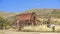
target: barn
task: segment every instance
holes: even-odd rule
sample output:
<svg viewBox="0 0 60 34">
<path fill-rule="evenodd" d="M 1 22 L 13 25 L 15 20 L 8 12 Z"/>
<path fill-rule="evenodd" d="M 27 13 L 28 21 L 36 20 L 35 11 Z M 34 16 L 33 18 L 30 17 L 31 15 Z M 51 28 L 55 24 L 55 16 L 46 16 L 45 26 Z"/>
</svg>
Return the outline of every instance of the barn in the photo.
<svg viewBox="0 0 60 34">
<path fill-rule="evenodd" d="M 30 25 L 35 25 L 36 23 L 36 15 L 33 11 L 33 13 L 29 13 L 23 14 L 18 15 L 17 26 L 18 24 L 19 30 L 21 30 L 21 26 Z"/>
</svg>

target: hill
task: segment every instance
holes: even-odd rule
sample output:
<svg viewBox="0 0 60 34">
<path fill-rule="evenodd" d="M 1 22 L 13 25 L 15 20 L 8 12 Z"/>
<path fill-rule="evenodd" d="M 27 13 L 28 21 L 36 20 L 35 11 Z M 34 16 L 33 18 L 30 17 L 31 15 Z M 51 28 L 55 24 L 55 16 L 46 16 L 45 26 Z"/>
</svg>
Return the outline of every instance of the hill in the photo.
<svg viewBox="0 0 60 34">
<path fill-rule="evenodd" d="M 46 23 L 47 20 L 46 20 L 47 18 L 51 17 L 50 21 L 52 24 L 55 24 L 58 25 L 58 26 L 56 26 L 56 31 L 60 31 L 59 26 L 60 26 L 60 9 L 32 9 L 32 10 L 27 10 L 23 12 L 17 12 L 17 13 L 16 12 L 10 12 L 9 14 L 8 12 L 0 12 L 0 17 L 4 18 L 1 20 L 1 18 L 0 18 L 0 24 L 3 23 L 3 27 L 9 29 L 9 28 L 14 28 L 13 25 L 16 26 L 15 22 L 16 24 L 17 18 L 16 17 L 19 17 L 15 15 L 24 14 L 24 13 L 31 13 L 31 12 L 35 12 L 37 14 L 37 18 L 41 21 L 42 24 Z M 48 31 L 48 30 L 51 31 L 52 29 L 48 29 L 45 25 L 40 26 L 38 25 L 38 26 L 26 26 L 24 27 L 25 30 L 27 29 L 28 30 L 28 29 L 31 29 L 32 31 Z M 0 25 L 0 28 L 1 28 L 1 25 Z M 37 27 L 37 30 L 35 29 Z M 6 19 L 4 20 L 4 19 Z M 41 23 L 39 22 L 39 23 Z M 15 25 L 14 24 L 15 24 Z M 16 27 L 17 28 L 17 27 Z"/>
<path fill-rule="evenodd" d="M 48 18 L 52 18 L 50 20 L 50 22 L 56 24 L 60 24 L 60 9 L 31 9 L 33 10 L 28 10 L 24 12 L 21 13 L 28 13 L 35 12 L 37 15 L 38 20 L 40 20 L 43 24 L 46 20 L 47 21 Z"/>
<path fill-rule="evenodd" d="M 56 18 L 60 18 L 60 9 L 31 9 L 33 10 L 28 10 L 24 12 L 21 13 L 29 13 L 34 12 L 40 17 L 44 17 L 42 18 L 47 17 L 48 17 L 50 13 L 52 17 Z"/>
<path fill-rule="evenodd" d="M 16 15 L 27 13 L 35 12 L 37 15 L 37 17 L 40 19 L 41 18 L 45 19 L 43 18 L 47 18 L 51 16 L 51 17 L 55 19 L 52 19 L 56 22 L 59 21 L 58 25 L 59 23 L 60 25 L 60 9 L 33 9 L 31 10 L 27 10 L 23 12 L 16 12 L 18 13 L 14 12 L 9 12 L 11 13 L 5 12 L 0 12 L 0 16 L 5 19 L 6 17 L 6 19 L 12 21 L 10 22 L 16 21 Z"/>
<path fill-rule="evenodd" d="M 19 13 L 21 12 L 16 12 L 18 13 L 14 12 L 9 13 L 7 12 L 0 12 L 0 16 L 5 16 L 5 17 L 9 16 L 13 16 L 23 13 L 29 13 L 34 12 L 40 17 L 48 17 L 50 13 L 52 17 L 56 18 L 60 18 L 60 10 L 58 9 L 33 9 L 31 10 L 27 10 L 23 12 Z"/>
</svg>

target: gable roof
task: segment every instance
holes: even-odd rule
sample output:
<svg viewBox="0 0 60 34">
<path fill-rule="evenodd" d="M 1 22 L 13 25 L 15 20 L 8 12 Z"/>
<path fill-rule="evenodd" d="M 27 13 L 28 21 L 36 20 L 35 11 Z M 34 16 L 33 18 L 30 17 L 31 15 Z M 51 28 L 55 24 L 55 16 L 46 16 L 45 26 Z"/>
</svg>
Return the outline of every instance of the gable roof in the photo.
<svg viewBox="0 0 60 34">
<path fill-rule="evenodd" d="M 32 15 L 34 14 L 32 13 L 29 13 L 25 14 L 20 14 L 18 19 L 21 20 L 30 20 Z"/>
</svg>

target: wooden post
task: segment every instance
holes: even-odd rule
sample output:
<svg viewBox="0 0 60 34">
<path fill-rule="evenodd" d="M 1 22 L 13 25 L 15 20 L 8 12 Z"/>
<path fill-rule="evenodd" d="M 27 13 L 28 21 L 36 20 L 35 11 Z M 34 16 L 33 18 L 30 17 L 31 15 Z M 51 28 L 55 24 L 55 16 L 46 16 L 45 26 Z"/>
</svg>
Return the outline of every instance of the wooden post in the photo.
<svg viewBox="0 0 60 34">
<path fill-rule="evenodd" d="M 21 24 L 19 20 L 17 20 L 17 23 L 18 31 L 22 30 L 21 29 Z"/>
<path fill-rule="evenodd" d="M 54 33 L 55 30 L 55 26 L 52 27 Z"/>
<path fill-rule="evenodd" d="M 18 28 L 19 32 L 21 29 L 21 25 L 19 25 L 19 30 Z"/>
</svg>

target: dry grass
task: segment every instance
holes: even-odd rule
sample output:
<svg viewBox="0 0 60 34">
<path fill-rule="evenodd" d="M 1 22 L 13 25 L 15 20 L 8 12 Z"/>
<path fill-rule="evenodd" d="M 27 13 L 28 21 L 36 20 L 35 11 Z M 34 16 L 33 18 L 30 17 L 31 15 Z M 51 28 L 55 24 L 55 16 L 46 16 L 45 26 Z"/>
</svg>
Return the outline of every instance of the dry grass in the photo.
<svg viewBox="0 0 60 34">
<path fill-rule="evenodd" d="M 31 31 L 52 31 L 52 28 L 47 28 L 47 26 L 45 25 L 39 25 L 37 26 L 26 26 L 23 28 L 22 29 L 22 30 Z M 55 31 L 60 31 L 60 26 L 58 25 L 55 26 Z"/>
<path fill-rule="evenodd" d="M 57 31 L 60 31 L 60 25 L 56 25 L 55 29 L 56 28 L 55 30 Z"/>
<path fill-rule="evenodd" d="M 0 34 L 6 34 L 4 32 L 0 31 Z"/>
</svg>

